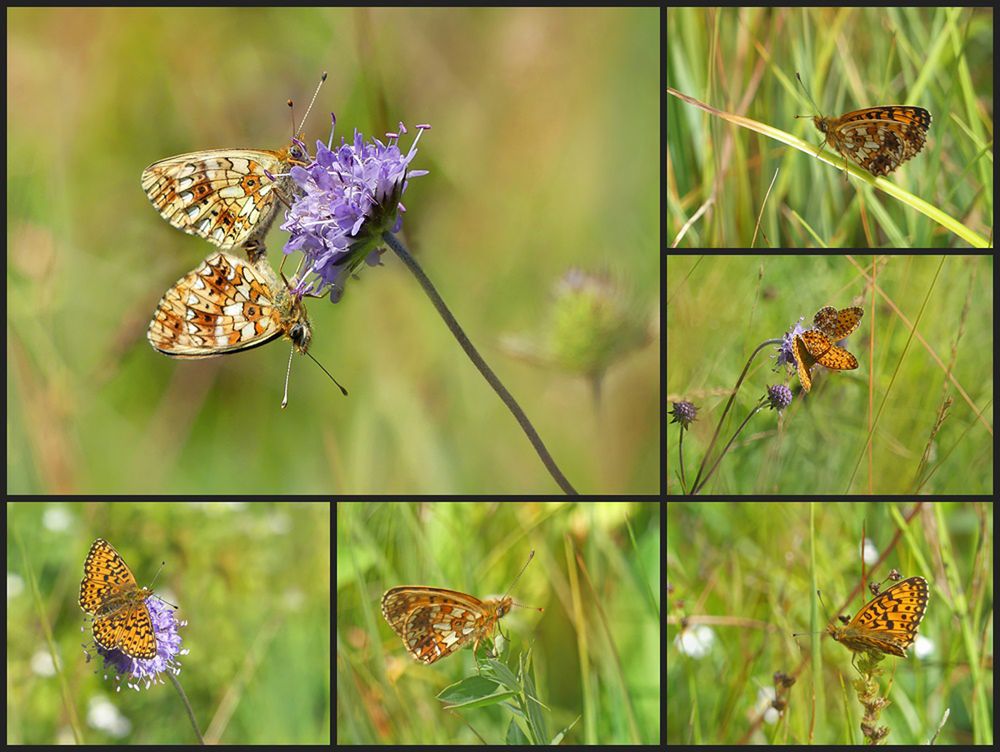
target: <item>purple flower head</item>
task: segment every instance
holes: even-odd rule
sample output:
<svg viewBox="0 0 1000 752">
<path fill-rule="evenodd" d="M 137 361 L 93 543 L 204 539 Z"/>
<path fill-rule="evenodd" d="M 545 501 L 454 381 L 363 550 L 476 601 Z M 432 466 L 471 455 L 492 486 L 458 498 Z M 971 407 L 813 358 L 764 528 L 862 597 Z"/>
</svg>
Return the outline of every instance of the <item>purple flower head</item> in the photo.
<svg viewBox="0 0 1000 752">
<path fill-rule="evenodd" d="M 688 401 L 674 402 L 670 412 L 673 417 L 672 423 L 679 423 L 683 428 L 687 428 L 696 418 L 698 408 L 692 403 Z"/>
<path fill-rule="evenodd" d="M 782 343 L 779 347 L 778 356 L 776 362 L 776 366 L 788 364 L 796 366 L 796 359 L 794 355 L 794 337 L 806 330 L 800 325 L 803 319 L 800 318 L 791 331 L 783 335 L 783 339 Z"/>
<path fill-rule="evenodd" d="M 386 134 L 386 143 L 374 138 L 367 143 L 360 132 L 355 129 L 353 141 L 349 143 L 342 138 L 339 146 L 333 147 L 333 127 L 328 145 L 317 141 L 315 157 L 305 166 L 293 166 L 290 174 L 300 193 L 291 206 L 281 227 L 292 234 L 284 249 L 286 255 L 299 250 L 304 254 L 307 272 L 296 281 L 295 292 L 300 295 L 320 296 L 328 294 L 334 303 L 342 296 L 347 278 L 363 263 L 373 266 L 379 265 L 383 232 L 399 232 L 405 208 L 400 200 L 410 178 L 427 174 L 427 170 L 407 170 L 415 156 L 421 131 L 429 129 L 428 125 L 416 125 L 418 132 L 406 155 L 398 147 L 399 135 L 408 132 L 401 122 L 399 132 Z M 307 277 L 311 271 L 316 278 Z"/>
<path fill-rule="evenodd" d="M 769 404 L 769 409 L 783 410 L 791 404 L 792 398 L 792 392 L 788 387 L 782 384 L 768 386 L 767 391 L 767 397 Z"/>
</svg>

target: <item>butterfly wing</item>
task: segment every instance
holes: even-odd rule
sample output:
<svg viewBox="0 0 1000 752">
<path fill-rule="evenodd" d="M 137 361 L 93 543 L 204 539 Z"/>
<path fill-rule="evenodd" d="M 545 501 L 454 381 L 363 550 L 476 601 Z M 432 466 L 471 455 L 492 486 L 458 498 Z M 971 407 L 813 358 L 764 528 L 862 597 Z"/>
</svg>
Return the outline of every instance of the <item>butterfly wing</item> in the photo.
<svg viewBox="0 0 1000 752">
<path fill-rule="evenodd" d="M 925 143 L 927 130 L 931 122 L 931 114 L 922 108 L 902 105 L 890 105 L 851 112 L 840 117 L 835 132 L 838 151 L 852 155 L 851 159 L 875 175 L 887 175 L 921 151 Z"/>
<path fill-rule="evenodd" d="M 801 339 L 806 349 L 815 360 L 816 363 L 833 345 L 829 338 L 821 332 L 811 329 L 802 332 L 798 335 Z"/>
<path fill-rule="evenodd" d="M 286 189 L 289 183 L 287 178 L 269 179 L 266 172 L 276 176 L 286 172 L 290 163 L 294 162 L 289 149 L 278 151 L 243 149 L 217 149 L 183 154 L 156 162 L 142 171 L 141 186 L 154 207 L 172 226 L 205 239 L 224 250 L 234 249 L 267 233 L 280 205 L 274 189 Z"/>
<path fill-rule="evenodd" d="M 796 335 L 793 342 L 796 361 L 796 367 L 799 379 L 803 389 L 808 393 L 811 388 L 811 378 L 809 370 L 812 365 L 816 362 L 810 353 L 803 340 L 801 335 Z"/>
<path fill-rule="evenodd" d="M 923 577 L 913 577 L 895 584 L 869 601 L 850 622 L 846 629 L 862 630 L 865 638 L 877 643 L 879 648 L 884 652 L 903 657 L 915 638 L 918 627 L 925 613 L 929 595 L 929 586 Z"/>
<path fill-rule="evenodd" d="M 806 330 L 799 335 L 805 347 L 816 362 L 825 367 L 835 370 L 853 370 L 859 366 L 855 356 L 845 349 L 833 344 L 829 337 L 817 330 Z"/>
<path fill-rule="evenodd" d="M 816 313 L 814 320 L 814 327 L 824 333 L 833 341 L 838 341 L 847 337 L 857 329 L 864 314 L 864 309 L 860 307 L 852 307 L 843 309 L 839 311 L 831 306 L 826 306 Z"/>
<path fill-rule="evenodd" d="M 829 349 L 825 351 L 823 355 L 817 359 L 817 363 L 831 370 L 853 370 L 858 368 L 858 362 L 854 355 L 845 349 L 835 345 L 831 345 Z"/>
<path fill-rule="evenodd" d="M 471 595 L 448 589 L 418 586 L 399 586 L 386 591 L 382 600 L 382 612 L 385 619 L 401 639 L 407 651 L 414 659 L 430 664 L 455 652 L 471 641 L 476 643 L 489 632 L 495 622 L 509 610 L 511 603 L 509 598 L 483 601 Z"/>
<path fill-rule="evenodd" d="M 304 307 L 284 287 L 266 265 L 256 267 L 239 258 L 221 252 L 209 257 L 197 268 L 180 279 L 161 299 L 147 332 L 148 341 L 157 350 L 172 357 L 185 358 L 210 357 L 256 347 L 284 335 L 289 337 L 301 353 L 308 348 L 311 332 Z"/>
</svg>

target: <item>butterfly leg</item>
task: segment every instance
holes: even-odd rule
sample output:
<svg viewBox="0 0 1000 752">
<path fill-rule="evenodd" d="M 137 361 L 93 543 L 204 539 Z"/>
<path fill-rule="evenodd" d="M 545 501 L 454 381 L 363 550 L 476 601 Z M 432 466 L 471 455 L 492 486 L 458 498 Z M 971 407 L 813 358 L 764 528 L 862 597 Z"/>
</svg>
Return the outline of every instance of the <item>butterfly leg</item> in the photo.
<svg viewBox="0 0 1000 752">
<path fill-rule="evenodd" d="M 258 239 L 251 239 L 244 244 L 243 247 L 251 264 L 255 264 L 260 260 L 266 257 L 266 247 L 263 241 Z"/>
</svg>

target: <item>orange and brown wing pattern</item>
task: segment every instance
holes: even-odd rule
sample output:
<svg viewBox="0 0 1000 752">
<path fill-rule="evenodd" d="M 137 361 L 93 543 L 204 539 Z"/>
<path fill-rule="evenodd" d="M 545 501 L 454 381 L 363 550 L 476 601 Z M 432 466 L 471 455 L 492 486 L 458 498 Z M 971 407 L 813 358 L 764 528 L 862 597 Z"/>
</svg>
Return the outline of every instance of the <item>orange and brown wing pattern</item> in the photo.
<svg viewBox="0 0 1000 752">
<path fill-rule="evenodd" d="M 136 595 L 134 599 L 106 617 L 95 620 L 93 624 L 93 635 L 96 642 L 107 650 L 117 649 L 134 658 L 147 660 L 157 656 L 157 645 L 151 617 L 147 607 Z"/>
<path fill-rule="evenodd" d="M 920 152 L 925 144 L 927 132 L 932 122 L 931 114 L 923 108 L 907 105 L 890 105 L 863 109 L 847 113 L 839 117 L 814 117 L 814 123 L 821 132 L 825 133 L 827 142 L 843 156 L 876 176 L 885 176 Z"/>
<path fill-rule="evenodd" d="M 108 650 L 117 649 L 134 658 L 151 659 L 157 655 L 157 644 L 150 613 L 144 601 L 153 591 L 139 587 L 133 575 L 119 554 L 106 540 L 97 539 L 93 544 L 85 561 L 79 599 L 82 610 L 94 616 L 93 635 L 96 643 Z"/>
<path fill-rule="evenodd" d="M 451 654 L 470 642 L 477 644 L 490 632 L 496 622 L 510 610 L 512 600 L 508 597 L 498 600 L 482 600 L 467 594 L 447 589 L 417 586 L 399 586 L 386 591 L 381 602 L 383 616 L 402 641 L 407 651 L 413 658 L 428 665 Z"/>
<path fill-rule="evenodd" d="M 79 605 L 84 612 L 98 616 L 102 616 L 111 611 L 124 593 L 138 588 L 137 582 L 122 558 L 112 546 L 105 539 L 97 539 L 92 545 L 85 560 L 84 571 L 79 598 Z"/>
<path fill-rule="evenodd" d="M 845 627 L 830 625 L 827 630 L 835 640 L 856 652 L 874 650 L 902 657 L 906 656 L 906 650 L 914 640 L 919 626 L 924 616 L 929 598 L 929 586 L 923 577 L 912 577 L 895 584 L 869 601 Z"/>
<path fill-rule="evenodd" d="M 816 313 L 814 319 L 814 327 L 824 333 L 833 341 L 838 341 L 847 337 L 857 329 L 864 314 L 864 309 L 860 307 L 852 307 L 839 310 L 831 306 L 826 306 Z"/>
<path fill-rule="evenodd" d="M 812 356 L 806 346 L 801 334 L 795 336 L 793 343 L 797 371 L 800 382 L 805 392 L 809 392 L 811 388 L 811 381 L 810 368 L 817 361 Z"/>
<path fill-rule="evenodd" d="M 244 149 L 217 149 L 184 154 L 158 161 L 144 169 L 141 179 L 142 188 L 156 209 L 172 226 L 205 239 L 224 250 L 232 249 L 263 237 L 270 227 L 280 206 L 275 190 L 287 192 L 291 187 L 290 179 L 278 176 L 288 172 L 289 165 L 302 163 L 301 149 L 295 145 L 279 151 Z M 266 177 L 268 172 L 277 180 Z"/>
<path fill-rule="evenodd" d="M 180 279 L 160 300 L 147 332 L 147 338 L 155 349 L 169 356 L 181 358 L 211 357 L 259 346 L 283 335 L 289 337 L 301 353 L 308 348 L 311 332 L 304 306 L 277 278 L 264 259 L 254 265 L 222 252 L 209 257 L 197 268 Z"/>
<path fill-rule="evenodd" d="M 858 368 L 858 362 L 854 355 L 845 349 L 834 344 L 829 337 L 817 330 L 810 329 L 803 332 L 799 335 L 808 351 L 818 364 L 833 370 L 852 370 Z"/>
</svg>

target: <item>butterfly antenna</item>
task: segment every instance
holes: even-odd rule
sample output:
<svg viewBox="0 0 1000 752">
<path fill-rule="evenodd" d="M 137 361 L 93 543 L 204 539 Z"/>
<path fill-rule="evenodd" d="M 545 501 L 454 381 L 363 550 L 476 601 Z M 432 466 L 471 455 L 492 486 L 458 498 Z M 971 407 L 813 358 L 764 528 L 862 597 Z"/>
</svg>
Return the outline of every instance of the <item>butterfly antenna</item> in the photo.
<svg viewBox="0 0 1000 752">
<path fill-rule="evenodd" d="M 305 354 L 313 360 L 333 382 L 339 387 L 342 392 L 343 396 L 348 396 L 348 392 L 329 372 L 318 360 L 307 351 Z"/>
<path fill-rule="evenodd" d="M 821 591 L 817 589 L 816 593 L 820 600 L 825 612 L 829 613 L 822 598 Z M 812 634 L 821 633 L 822 629 L 820 632 L 793 633 L 792 634 L 793 637 L 808 635 Z M 829 618 L 827 623 L 831 623 L 830 622 Z"/>
<path fill-rule="evenodd" d="M 345 398 L 349 394 L 345 387 L 339 383 L 321 363 L 310 353 L 307 350 L 305 353 L 330 379 L 341 391 Z M 282 410 L 287 406 L 288 398 L 288 387 L 289 383 L 291 366 L 295 350 L 294 345 L 291 349 L 287 368 L 286 375 L 283 398 L 281 404 Z"/>
<path fill-rule="evenodd" d="M 311 101 L 303 118 L 300 124 L 300 128 L 303 126 L 315 102 L 319 92 L 323 84 L 327 79 L 327 72 L 323 72 L 321 79 L 317 86 Z"/>
<path fill-rule="evenodd" d="M 535 551 L 531 549 L 528 559 L 512 582 L 508 589 L 504 595 L 505 598 L 509 594 L 520 577 L 534 556 Z"/>
<path fill-rule="evenodd" d="M 301 128 L 309 114 L 318 95 L 320 88 L 327 78 L 327 72 L 323 72 L 321 79 L 315 91 L 311 101 L 301 122 L 299 127 Z M 292 131 L 295 136 L 301 137 L 300 130 L 296 128 L 294 116 L 293 101 L 294 100 L 288 99 L 287 103 L 290 109 L 292 109 Z"/>
<path fill-rule="evenodd" d="M 281 404 L 281 408 L 283 409 L 287 406 L 288 398 L 288 387 L 290 375 L 290 370 L 292 362 L 292 356 L 294 353 L 294 345 L 290 351 L 290 355 L 286 372 L 286 377 L 285 381 L 283 398 Z"/>
<path fill-rule="evenodd" d="M 808 98 L 814 107 L 816 112 L 819 113 L 820 109 L 805 86 L 798 72 L 796 72 L 796 77 L 800 85 Z M 807 115 L 803 116 L 795 115 L 796 118 L 803 117 L 811 117 Z"/>
</svg>

